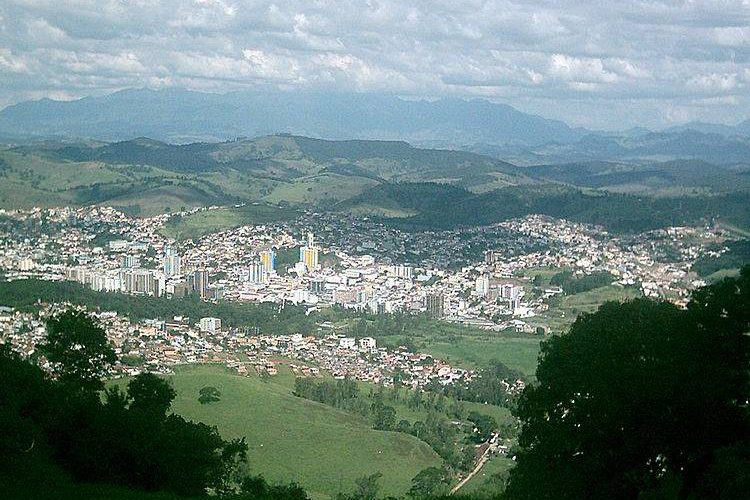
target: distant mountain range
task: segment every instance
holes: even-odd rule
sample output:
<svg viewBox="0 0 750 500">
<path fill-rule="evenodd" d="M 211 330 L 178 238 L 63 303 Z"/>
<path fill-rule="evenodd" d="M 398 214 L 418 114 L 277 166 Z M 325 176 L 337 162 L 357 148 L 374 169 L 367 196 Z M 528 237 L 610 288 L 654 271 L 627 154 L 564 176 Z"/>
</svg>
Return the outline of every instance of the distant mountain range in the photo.
<svg viewBox="0 0 750 500">
<path fill-rule="evenodd" d="M 406 141 L 418 147 L 464 150 L 492 156 L 519 165 L 535 165 L 593 161 L 648 163 L 685 159 L 693 159 L 719 164 L 750 163 L 750 120 L 731 126 L 694 122 L 657 132 L 638 127 L 617 133 L 599 132 L 569 126 L 562 122 L 524 113 L 510 106 L 477 99 L 410 100 L 383 94 L 287 92 L 236 92 L 224 94 L 211 94 L 171 88 L 162 90 L 125 90 L 104 96 L 68 101 L 38 100 L 16 104 L 0 111 L 0 138 L 13 143 L 33 139 L 63 138 L 119 141 L 145 137 L 176 144 L 196 142 L 213 142 L 283 133 L 333 140 L 361 139 L 366 140 Z"/>
<path fill-rule="evenodd" d="M 716 134 L 730 137 L 739 135 L 742 136 L 750 136 L 750 118 L 734 126 L 701 122 L 691 122 L 681 125 L 668 128 L 663 131 L 670 133 L 675 132 L 682 132 L 688 130 L 692 130 L 708 134 Z"/>
<path fill-rule="evenodd" d="M 750 165 L 750 136 L 735 135 L 729 136 L 687 129 L 671 132 L 650 132 L 639 135 L 619 136 L 600 134 L 588 134 L 570 143 L 552 142 L 537 146 L 478 144 L 464 147 L 463 149 L 500 158 L 518 165 L 538 165 L 590 161 L 613 161 L 640 164 L 670 161 L 680 159 L 699 160 L 716 164 L 739 164 Z"/>
<path fill-rule="evenodd" d="M 406 100 L 391 95 L 348 93 L 244 92 L 213 94 L 176 89 L 161 90 L 127 90 L 100 97 L 89 97 L 72 101 L 56 101 L 45 99 L 20 103 L 0 110 L 0 135 L 10 138 L 49 137 L 89 138 L 113 141 L 145 136 L 170 142 L 219 141 L 245 136 L 252 137 L 280 133 L 289 133 L 334 140 L 355 139 L 404 140 L 416 143 L 427 141 L 447 141 L 453 144 L 472 143 L 539 145 L 553 141 L 569 142 L 580 138 L 586 131 L 574 129 L 561 122 L 523 113 L 510 106 L 477 99 Z"/>
</svg>

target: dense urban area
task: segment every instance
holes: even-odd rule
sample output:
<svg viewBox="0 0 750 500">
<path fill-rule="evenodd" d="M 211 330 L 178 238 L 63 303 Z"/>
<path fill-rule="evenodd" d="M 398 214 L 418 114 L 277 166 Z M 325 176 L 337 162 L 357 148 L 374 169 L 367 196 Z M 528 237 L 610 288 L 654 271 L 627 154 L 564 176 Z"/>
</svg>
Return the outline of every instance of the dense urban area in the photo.
<svg viewBox="0 0 750 500">
<path fill-rule="evenodd" d="M 374 221 L 336 220 L 333 214 L 308 213 L 289 222 L 243 226 L 178 242 L 161 234 L 170 217 L 186 217 L 196 212 L 135 219 L 108 207 L 2 211 L 0 266 L 6 280 L 76 281 L 98 292 L 173 298 L 195 295 L 206 301 L 240 301 L 304 307 L 307 315 L 330 306 L 375 314 L 410 313 L 499 332 L 512 331 L 541 335 L 561 327 L 557 306 L 561 295 L 612 286 L 643 296 L 666 299 L 684 307 L 692 290 L 706 283 L 690 269 L 699 257 L 722 252 L 720 244 L 732 235 L 718 227 L 673 227 L 626 237 L 614 237 L 595 227 L 542 216 L 529 216 L 489 226 L 463 230 L 422 233 L 403 232 Z M 315 331 L 299 331 L 288 337 L 253 336 L 253 325 L 228 325 L 219 317 L 161 317 L 132 322 L 114 312 L 100 311 L 106 330 L 122 354 L 143 359 L 149 366 L 163 373 L 175 364 L 213 361 L 226 363 L 243 372 L 249 363 L 259 370 L 272 369 L 274 354 L 289 355 L 323 367 L 334 375 L 386 383 L 396 367 L 410 374 L 416 387 L 437 376 L 447 383 L 463 374 L 462 370 L 439 364 L 427 372 L 414 372 L 421 359 L 378 350 L 374 337 L 352 338 L 337 333 L 334 323 L 319 323 Z M 29 326 L 43 336 L 43 324 L 7 310 L 2 317 L 3 335 L 30 356 L 38 337 L 16 334 Z M 371 353 L 360 366 L 356 357 L 341 356 L 345 351 Z M 535 271 L 546 269 L 560 270 L 545 282 Z M 453 255 L 461 265 L 448 261 Z"/>
</svg>

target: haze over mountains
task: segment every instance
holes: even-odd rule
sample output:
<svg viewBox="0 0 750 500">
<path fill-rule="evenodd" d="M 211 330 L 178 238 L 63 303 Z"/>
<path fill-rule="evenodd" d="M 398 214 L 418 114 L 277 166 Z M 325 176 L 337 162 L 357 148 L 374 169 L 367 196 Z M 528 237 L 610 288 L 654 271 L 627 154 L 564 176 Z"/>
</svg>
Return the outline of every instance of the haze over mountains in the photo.
<svg viewBox="0 0 750 500">
<path fill-rule="evenodd" d="M 523 113 L 509 106 L 482 100 L 441 99 L 436 101 L 406 100 L 391 95 L 348 93 L 237 92 L 223 94 L 211 94 L 175 89 L 162 90 L 127 90 L 101 97 L 91 97 L 65 102 L 46 99 L 21 103 L 4 109 L 0 114 L 0 134 L 13 137 L 46 136 L 84 137 L 108 140 L 120 140 L 143 136 L 171 142 L 212 141 L 231 139 L 240 136 L 258 136 L 276 133 L 290 133 L 330 139 L 373 139 L 467 143 L 485 142 L 495 144 L 515 143 L 537 145 L 552 141 L 571 141 L 583 135 L 582 131 L 572 129 L 563 123 Z"/>
<path fill-rule="evenodd" d="M 510 106 L 479 99 L 409 100 L 386 94 L 350 93 L 237 92 L 223 94 L 210 94 L 179 89 L 151 90 L 123 90 L 109 95 L 70 101 L 39 100 L 23 102 L 0 111 L 0 136 L 10 140 L 23 140 L 31 138 L 87 138 L 110 141 L 147 137 L 172 143 L 210 142 L 280 133 L 286 133 L 335 140 L 364 139 L 409 141 L 413 145 L 466 150 L 490 155 L 522 165 L 530 165 L 598 160 L 636 162 L 668 161 L 680 158 L 726 164 L 746 162 L 750 155 L 750 119 L 735 126 L 691 123 L 656 132 L 638 128 L 618 133 L 592 131 L 571 127 L 562 122 L 524 113 Z"/>
</svg>

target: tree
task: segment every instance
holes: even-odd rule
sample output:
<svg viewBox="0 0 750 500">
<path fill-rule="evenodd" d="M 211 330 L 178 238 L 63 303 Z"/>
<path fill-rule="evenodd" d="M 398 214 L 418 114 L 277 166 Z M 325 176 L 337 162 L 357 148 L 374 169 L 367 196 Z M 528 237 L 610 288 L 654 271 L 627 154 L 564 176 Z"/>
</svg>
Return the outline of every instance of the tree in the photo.
<svg viewBox="0 0 750 500">
<path fill-rule="evenodd" d="M 664 488 L 666 483 L 677 480 L 685 498 L 694 492 L 713 463 L 716 450 L 731 446 L 748 435 L 750 427 L 747 415 L 749 343 L 750 268 L 746 268 L 738 279 L 728 280 L 696 292 L 686 312 L 668 303 L 639 299 L 622 304 L 606 303 L 596 313 L 580 315 L 567 335 L 552 338 L 543 344 L 536 384 L 528 386 L 520 398 L 516 415 L 523 421 L 516 467 L 512 470 L 506 494 L 511 498 L 632 498 Z"/>
<path fill-rule="evenodd" d="M 409 496 L 419 498 L 428 497 L 434 495 L 439 495 L 447 493 L 447 487 L 451 479 L 450 473 L 444 467 L 429 467 L 419 472 L 411 481 L 412 485 L 408 493 Z"/>
<path fill-rule="evenodd" d="M 130 408 L 151 413 L 156 416 L 163 418 L 170 407 L 176 395 L 176 391 L 168 381 L 150 373 L 142 373 L 133 378 L 128 384 L 127 390 L 128 396 L 131 401 Z"/>
<path fill-rule="evenodd" d="M 474 424 L 474 432 L 472 438 L 476 443 L 483 442 L 490 438 L 492 434 L 498 427 L 496 420 L 492 417 L 475 411 L 471 411 L 468 416 L 468 420 Z"/>
<path fill-rule="evenodd" d="M 200 389 L 199 394 L 198 401 L 202 404 L 207 404 L 220 401 L 221 394 L 219 390 L 212 386 L 206 386 Z"/>
<path fill-rule="evenodd" d="M 45 343 L 40 346 L 41 351 L 52 365 L 54 372 L 60 381 L 86 391 L 100 391 L 103 387 L 102 377 L 106 374 L 108 366 L 116 361 L 116 356 L 109 344 L 104 330 L 100 327 L 84 312 L 68 310 L 52 318 L 47 321 L 47 338 Z"/>
<path fill-rule="evenodd" d="M 395 408 L 384 404 L 380 401 L 377 401 L 371 405 L 373 417 L 373 428 L 377 430 L 392 430 L 396 423 L 396 413 Z"/>
<path fill-rule="evenodd" d="M 404 433 L 409 434 L 412 432 L 412 428 L 410 422 L 407 420 L 403 419 L 398 422 L 398 423 L 396 427 L 396 431 Z"/>
<path fill-rule="evenodd" d="M 382 473 L 378 472 L 368 476 L 361 477 L 355 480 L 355 492 L 349 497 L 353 500 L 376 500 L 380 487 L 379 482 L 382 477 Z"/>
<path fill-rule="evenodd" d="M 262 476 L 247 476 L 241 481 L 240 490 L 240 494 L 235 497 L 227 497 L 238 500 L 275 500 L 279 499 L 292 500 L 307 500 L 308 497 L 304 489 L 295 483 L 283 485 L 269 485 Z"/>
</svg>

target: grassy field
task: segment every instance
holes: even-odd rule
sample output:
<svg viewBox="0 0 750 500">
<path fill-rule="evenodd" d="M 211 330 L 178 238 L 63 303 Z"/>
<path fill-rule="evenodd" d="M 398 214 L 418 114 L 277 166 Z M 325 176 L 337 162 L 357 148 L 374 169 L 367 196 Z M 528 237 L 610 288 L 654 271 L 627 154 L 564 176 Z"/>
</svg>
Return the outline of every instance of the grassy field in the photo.
<svg viewBox="0 0 750 500">
<path fill-rule="evenodd" d="M 350 198 L 359 194 L 367 188 L 376 185 L 377 181 L 365 177 L 347 176 L 326 173 L 312 176 L 299 178 L 289 183 L 277 184 L 265 198 L 269 202 L 276 203 L 283 201 L 294 203 L 316 203 L 324 201 L 333 203 Z"/>
<path fill-rule="evenodd" d="M 225 207 L 197 212 L 183 217 L 174 217 L 168 221 L 161 231 L 167 237 L 178 239 L 197 239 L 204 235 L 229 229 L 243 225 L 269 223 L 292 218 L 298 215 L 298 211 L 271 205 L 263 203 L 264 204 L 249 204 L 238 207 Z"/>
<path fill-rule="evenodd" d="M 249 447 L 248 471 L 263 475 L 272 482 L 297 481 L 316 498 L 324 499 L 352 490 L 356 478 L 381 471 L 384 495 L 402 495 L 409 489 L 411 479 L 423 468 L 440 464 L 439 458 L 429 446 L 415 438 L 401 433 L 376 431 L 363 418 L 314 402 L 290 395 L 291 374 L 279 374 L 266 383 L 255 377 L 238 377 L 217 366 L 192 366 L 179 369 L 171 379 L 178 393 L 173 409 L 177 413 L 191 419 L 215 425 L 225 437 L 245 436 Z M 221 402 L 201 406 L 197 400 L 199 389 L 208 385 L 217 387 L 222 393 Z"/>
<path fill-rule="evenodd" d="M 590 313 L 596 311 L 601 304 L 608 301 L 614 301 L 621 302 L 642 296 L 640 290 L 634 287 L 626 287 L 611 285 L 572 295 L 564 295 L 559 299 L 560 303 L 539 317 L 548 324 L 554 333 L 561 333 L 566 331 L 575 320 L 580 313 Z"/>
<path fill-rule="evenodd" d="M 533 376 L 536 369 L 540 341 L 540 337 L 507 337 L 500 334 L 482 336 L 462 337 L 449 340 L 428 340 L 422 350 L 441 359 L 461 365 L 472 367 L 479 367 L 494 359 L 500 360 L 509 367 L 520 371 L 529 376 Z"/>
</svg>

